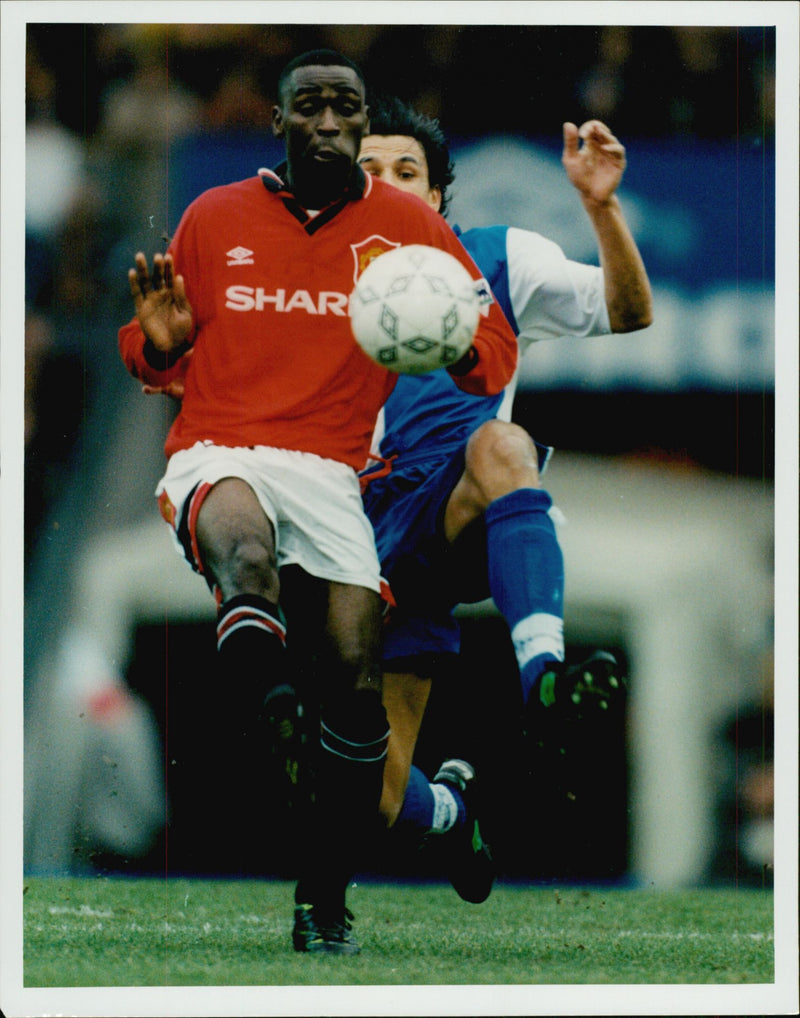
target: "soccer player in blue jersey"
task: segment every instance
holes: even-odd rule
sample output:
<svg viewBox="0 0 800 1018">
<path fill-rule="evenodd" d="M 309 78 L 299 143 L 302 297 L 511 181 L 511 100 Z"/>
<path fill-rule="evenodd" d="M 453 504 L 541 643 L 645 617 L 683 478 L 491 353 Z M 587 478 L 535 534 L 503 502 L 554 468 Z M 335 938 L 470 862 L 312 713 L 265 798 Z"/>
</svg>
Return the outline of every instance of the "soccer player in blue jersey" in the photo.
<svg viewBox="0 0 800 1018">
<path fill-rule="evenodd" d="M 477 601 L 491 595 L 509 625 L 519 667 L 527 730 L 535 729 L 548 706 L 568 704 L 579 713 L 611 695 L 620 682 L 615 658 L 601 651 L 571 668 L 564 661 L 563 612 L 563 561 L 551 514 L 552 501 L 540 481 L 548 452 L 509 418 L 516 379 L 498 397 L 478 398 L 462 395 L 445 371 L 419 376 L 403 375 L 381 413 L 374 446 L 375 464 L 362 475 L 365 506 L 374 528 L 382 568 L 398 604 L 390 613 L 384 639 L 384 699 L 391 730 L 381 809 L 387 825 L 449 835 L 449 877 L 462 899 L 479 903 L 489 896 L 495 875 L 490 852 L 481 836 L 474 801 L 475 771 L 467 761 L 446 760 L 432 782 L 411 762 L 438 659 L 459 650 L 459 626 L 452 613 L 457 603 Z M 563 164 L 596 233 L 601 267 L 569 261 L 558 245 L 536 233 L 503 226 L 457 231 L 518 336 L 521 356 L 532 342 L 562 336 L 595 336 L 641 330 L 652 321 L 652 299 L 647 273 L 615 194 L 625 169 L 625 149 L 604 124 L 592 119 L 580 127 L 564 124 Z M 453 171 L 447 143 L 437 123 L 394 98 L 370 103 L 370 132 L 362 141 L 359 162 L 364 170 L 417 195 L 444 215 Z"/>
</svg>

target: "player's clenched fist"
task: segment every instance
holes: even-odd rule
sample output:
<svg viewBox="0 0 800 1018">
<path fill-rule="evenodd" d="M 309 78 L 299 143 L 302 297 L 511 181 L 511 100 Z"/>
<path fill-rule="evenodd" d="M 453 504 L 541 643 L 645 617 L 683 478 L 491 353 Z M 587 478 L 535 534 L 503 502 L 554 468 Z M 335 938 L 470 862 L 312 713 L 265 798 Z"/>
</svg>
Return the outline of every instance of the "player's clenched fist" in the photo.
<svg viewBox="0 0 800 1018">
<path fill-rule="evenodd" d="M 136 267 L 129 270 L 128 278 L 138 320 L 145 335 L 157 349 L 163 352 L 169 352 L 184 344 L 193 327 L 193 314 L 191 306 L 186 296 L 183 277 L 175 273 L 172 255 L 154 254 L 152 275 L 144 253 L 138 252 L 135 257 Z"/>
<path fill-rule="evenodd" d="M 606 202 L 615 192 L 621 180 L 626 164 L 625 148 L 607 127 L 599 120 L 589 120 L 579 127 L 569 121 L 563 125 L 563 136 L 564 144 L 562 161 L 571 182 L 581 193 L 584 198 L 596 202 Z"/>
</svg>

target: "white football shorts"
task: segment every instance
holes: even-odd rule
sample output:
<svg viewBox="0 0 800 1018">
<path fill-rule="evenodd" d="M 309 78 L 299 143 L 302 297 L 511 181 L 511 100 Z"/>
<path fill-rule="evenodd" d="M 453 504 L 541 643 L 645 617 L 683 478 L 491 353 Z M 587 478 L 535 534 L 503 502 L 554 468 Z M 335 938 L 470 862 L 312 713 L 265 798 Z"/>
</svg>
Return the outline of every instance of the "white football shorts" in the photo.
<svg viewBox="0 0 800 1018">
<path fill-rule="evenodd" d="M 264 446 L 228 448 L 203 441 L 172 455 L 156 491 L 160 512 L 169 525 L 178 551 L 201 573 L 195 535 L 195 523 L 203 499 L 215 482 L 232 477 L 242 479 L 252 488 L 274 529 L 279 568 L 294 563 L 313 576 L 331 581 L 365 587 L 380 593 L 383 588 L 371 524 L 364 512 L 357 475 L 348 465 L 310 453 Z"/>
</svg>

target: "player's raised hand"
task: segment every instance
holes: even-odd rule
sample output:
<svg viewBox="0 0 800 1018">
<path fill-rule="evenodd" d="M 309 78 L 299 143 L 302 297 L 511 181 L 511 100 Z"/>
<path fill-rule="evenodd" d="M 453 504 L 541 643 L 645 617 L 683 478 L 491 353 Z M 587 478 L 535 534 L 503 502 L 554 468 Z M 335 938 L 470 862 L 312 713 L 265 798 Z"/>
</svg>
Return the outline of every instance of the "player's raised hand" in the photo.
<svg viewBox="0 0 800 1018">
<path fill-rule="evenodd" d="M 562 161 L 571 182 L 586 199 L 600 203 L 608 201 L 619 185 L 626 165 L 625 148 L 606 126 L 598 120 L 589 120 L 579 127 L 569 121 L 563 125 L 564 144 Z"/>
<path fill-rule="evenodd" d="M 172 254 L 154 254 L 152 275 L 144 253 L 138 252 L 135 257 L 136 267 L 129 270 L 128 278 L 137 316 L 143 331 L 157 349 L 163 352 L 170 352 L 184 343 L 191 331 L 193 323 L 193 312 L 185 292 L 183 276 L 175 273 Z"/>
</svg>

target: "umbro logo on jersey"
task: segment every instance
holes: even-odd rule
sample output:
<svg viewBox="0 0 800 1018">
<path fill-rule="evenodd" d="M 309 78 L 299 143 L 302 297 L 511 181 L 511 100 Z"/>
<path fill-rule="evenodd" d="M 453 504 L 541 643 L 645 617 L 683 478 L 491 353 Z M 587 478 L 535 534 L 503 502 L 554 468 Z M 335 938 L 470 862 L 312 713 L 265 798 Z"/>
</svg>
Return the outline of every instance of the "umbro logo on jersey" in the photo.
<svg viewBox="0 0 800 1018">
<path fill-rule="evenodd" d="M 255 263 L 252 257 L 254 252 L 242 246 L 238 246 L 225 253 L 228 259 L 227 266 L 236 266 L 251 265 Z"/>
</svg>

